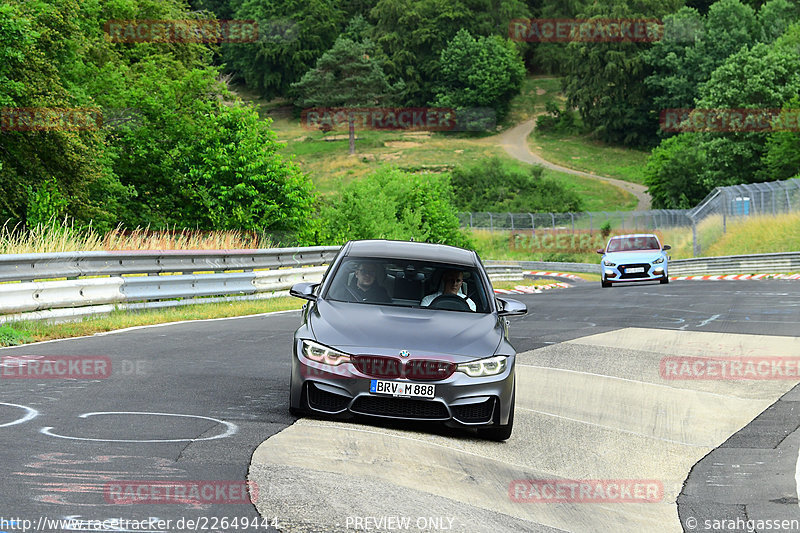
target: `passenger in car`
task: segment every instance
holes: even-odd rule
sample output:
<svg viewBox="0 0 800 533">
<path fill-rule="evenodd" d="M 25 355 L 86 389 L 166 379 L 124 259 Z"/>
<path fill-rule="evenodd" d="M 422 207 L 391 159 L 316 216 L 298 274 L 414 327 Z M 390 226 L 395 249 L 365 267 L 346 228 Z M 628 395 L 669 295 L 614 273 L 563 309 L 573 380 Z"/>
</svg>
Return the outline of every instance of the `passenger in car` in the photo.
<svg viewBox="0 0 800 533">
<path fill-rule="evenodd" d="M 476 311 L 476 305 L 471 299 L 461 292 L 462 285 L 464 280 L 464 273 L 457 270 L 447 270 L 443 275 L 439 291 L 424 297 L 420 305 L 427 308 L 439 295 L 446 294 L 456 295 L 464 299 L 468 305 L 471 311 Z"/>
</svg>

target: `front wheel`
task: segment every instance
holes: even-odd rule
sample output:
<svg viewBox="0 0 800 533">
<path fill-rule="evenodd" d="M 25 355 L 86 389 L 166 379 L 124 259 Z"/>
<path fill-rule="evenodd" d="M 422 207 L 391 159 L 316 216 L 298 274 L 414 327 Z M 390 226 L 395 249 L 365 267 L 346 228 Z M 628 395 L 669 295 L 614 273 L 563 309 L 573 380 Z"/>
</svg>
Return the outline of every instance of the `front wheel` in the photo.
<svg viewBox="0 0 800 533">
<path fill-rule="evenodd" d="M 665 275 L 660 281 L 661 284 L 668 284 L 669 282 L 669 278 Z"/>
<path fill-rule="evenodd" d="M 504 441 L 511 437 L 513 426 L 515 403 L 515 392 L 512 393 L 511 406 L 508 422 L 506 425 L 502 425 L 486 428 L 478 428 L 478 434 L 479 436 L 488 440 L 499 441 Z"/>
<path fill-rule="evenodd" d="M 604 280 L 601 281 L 601 286 L 604 288 L 608 288 L 612 286 L 612 283 Z"/>
<path fill-rule="evenodd" d="M 302 390 L 305 387 L 301 388 L 300 397 L 300 407 L 298 408 L 292 406 L 292 400 L 294 392 L 294 387 L 290 381 L 289 409 L 290 414 L 296 418 L 300 418 L 304 417 L 307 413 L 305 408 L 306 402 L 305 395 Z"/>
</svg>

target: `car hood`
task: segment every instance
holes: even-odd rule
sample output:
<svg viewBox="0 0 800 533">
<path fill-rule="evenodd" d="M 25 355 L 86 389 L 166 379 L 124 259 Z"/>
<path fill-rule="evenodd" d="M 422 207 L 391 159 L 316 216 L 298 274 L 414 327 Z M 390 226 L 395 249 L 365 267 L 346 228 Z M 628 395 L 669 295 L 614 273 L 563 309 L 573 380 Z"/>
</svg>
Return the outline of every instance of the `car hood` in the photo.
<svg viewBox="0 0 800 533">
<path fill-rule="evenodd" d="M 663 251 L 640 251 L 636 252 L 632 251 L 627 252 L 613 252 L 605 254 L 604 259 L 618 264 L 637 263 L 649 263 L 663 256 Z"/>
<path fill-rule="evenodd" d="M 378 355 L 397 355 L 400 350 L 408 350 L 413 356 L 436 355 L 464 356 L 469 358 L 488 357 L 494 354 L 503 337 L 503 329 L 496 315 L 452 311 L 388 306 L 318 300 L 309 317 L 310 325 L 317 342 L 351 353 L 370 353 Z"/>
</svg>

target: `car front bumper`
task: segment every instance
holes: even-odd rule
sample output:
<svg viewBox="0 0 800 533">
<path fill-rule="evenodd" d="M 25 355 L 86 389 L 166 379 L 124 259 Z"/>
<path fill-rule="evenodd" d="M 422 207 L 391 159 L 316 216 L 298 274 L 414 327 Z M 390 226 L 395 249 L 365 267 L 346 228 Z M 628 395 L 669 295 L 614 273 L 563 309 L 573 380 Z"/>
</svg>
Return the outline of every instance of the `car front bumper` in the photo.
<svg viewBox="0 0 800 533">
<path fill-rule="evenodd" d="M 668 276 L 666 262 L 658 264 L 639 263 L 635 264 L 621 264 L 613 267 L 602 265 L 602 274 L 604 281 L 614 283 L 625 282 L 648 281 L 656 281 L 664 279 Z M 642 269 L 641 272 L 630 271 L 632 269 Z"/>
<path fill-rule="evenodd" d="M 291 407 L 298 409 L 306 409 L 313 413 L 348 418 L 359 415 L 392 419 L 437 421 L 452 427 L 488 427 L 508 423 L 514 389 L 514 356 L 509 356 L 505 370 L 499 375 L 475 378 L 457 371 L 446 379 L 431 381 L 425 380 L 376 378 L 361 373 L 350 362 L 334 366 L 318 363 L 298 354 L 300 343 L 295 342 L 291 383 Z M 434 397 L 429 399 L 400 397 L 369 392 L 372 379 L 435 386 Z"/>
</svg>

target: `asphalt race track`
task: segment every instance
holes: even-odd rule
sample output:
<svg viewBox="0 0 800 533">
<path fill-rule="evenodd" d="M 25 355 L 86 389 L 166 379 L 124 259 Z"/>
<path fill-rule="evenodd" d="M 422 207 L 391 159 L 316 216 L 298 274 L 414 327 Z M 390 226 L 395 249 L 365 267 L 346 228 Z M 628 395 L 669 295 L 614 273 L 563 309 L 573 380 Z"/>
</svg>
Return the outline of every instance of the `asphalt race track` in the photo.
<svg viewBox="0 0 800 533">
<path fill-rule="evenodd" d="M 680 357 L 740 357 L 776 360 L 800 356 L 800 281 L 762 280 L 626 285 L 602 290 L 597 282 L 531 295 L 513 295 L 529 305 L 529 315 L 512 320 L 512 339 L 519 352 L 515 431 L 506 443 L 483 442 L 470 433 L 432 426 L 340 422 L 311 418 L 296 420 L 288 414 L 289 350 L 299 312 L 141 328 L 98 336 L 1 349 L 0 357 L 91 356 L 111 362 L 111 375 L 104 379 L 26 379 L 4 375 L 0 382 L 0 480 L 0 532 L 21 531 L 27 520 L 41 531 L 91 530 L 120 531 L 256 531 L 276 522 L 282 531 L 746 531 L 745 520 L 800 520 L 798 502 L 800 399 L 797 374 L 763 379 L 689 379 L 664 364 Z M 157 486 L 159 482 L 203 483 L 231 489 L 250 480 L 255 507 L 230 492 L 200 502 L 134 503 L 114 496 L 119 487 Z M 544 501 L 533 496 L 531 482 L 590 480 L 594 483 L 643 485 L 649 499 L 630 502 L 571 499 Z M 69 526 L 39 523 L 40 518 L 76 520 Z"/>
</svg>

